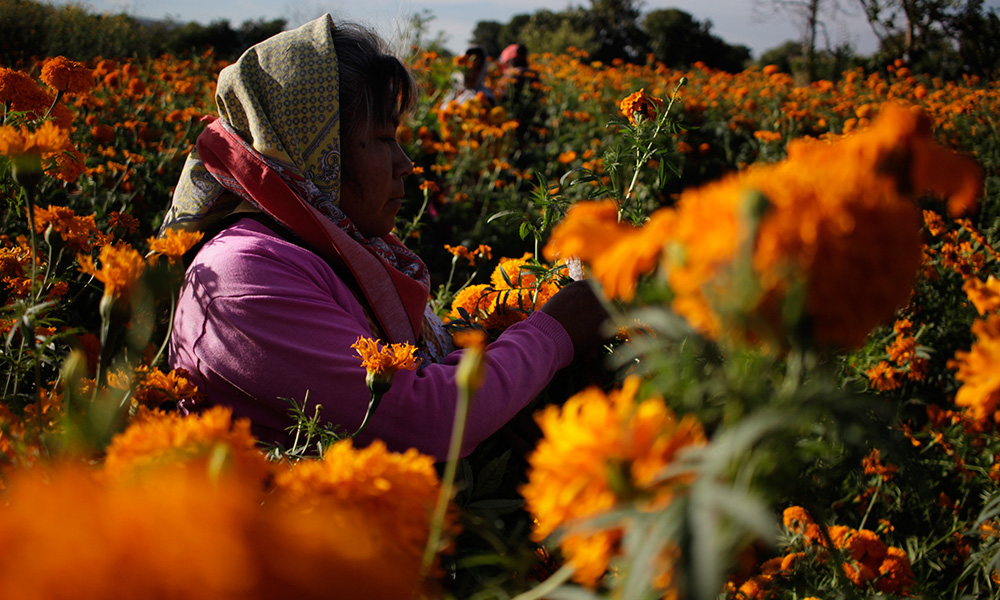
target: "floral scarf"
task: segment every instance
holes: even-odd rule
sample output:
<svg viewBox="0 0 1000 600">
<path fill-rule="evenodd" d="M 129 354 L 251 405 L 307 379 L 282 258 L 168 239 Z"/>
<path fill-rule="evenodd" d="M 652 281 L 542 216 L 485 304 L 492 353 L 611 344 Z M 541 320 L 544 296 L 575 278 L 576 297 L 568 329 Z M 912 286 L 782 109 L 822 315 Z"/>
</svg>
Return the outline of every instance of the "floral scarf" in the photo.
<svg viewBox="0 0 1000 600">
<path fill-rule="evenodd" d="M 425 264 L 391 234 L 376 239 L 363 236 L 339 207 L 341 176 L 341 152 L 338 65 L 332 39 L 335 26 L 329 14 L 295 29 L 279 34 L 247 50 L 240 59 L 220 72 L 216 96 L 219 118 L 213 120 L 198 139 L 196 149 L 188 157 L 162 227 L 201 230 L 216 224 L 246 201 L 285 227 L 328 261 L 348 267 L 358 284 L 383 331 L 391 342 L 416 341 L 420 336 L 429 292 L 429 276 Z"/>
</svg>

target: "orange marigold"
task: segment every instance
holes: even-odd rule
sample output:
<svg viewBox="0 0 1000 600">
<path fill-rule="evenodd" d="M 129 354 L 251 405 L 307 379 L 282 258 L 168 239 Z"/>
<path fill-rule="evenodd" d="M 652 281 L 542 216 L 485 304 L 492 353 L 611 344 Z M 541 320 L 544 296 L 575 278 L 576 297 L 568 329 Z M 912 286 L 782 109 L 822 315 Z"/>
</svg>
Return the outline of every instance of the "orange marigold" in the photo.
<svg viewBox="0 0 1000 600">
<path fill-rule="evenodd" d="M 969 277 L 964 281 L 963 288 L 967 296 L 980 315 L 985 315 L 1000 308 L 1000 280 L 990 274 L 985 282 L 975 277 Z"/>
<path fill-rule="evenodd" d="M 406 572 L 409 578 L 417 579 L 424 549 L 430 531 L 431 519 L 440 491 L 440 483 L 434 467 L 434 459 L 411 448 L 403 453 L 391 453 L 380 439 L 361 449 L 354 448 L 352 440 L 343 440 L 330 447 L 321 460 L 300 461 L 279 472 L 274 481 L 274 500 L 279 507 L 295 514 L 349 510 L 361 515 L 376 546 L 388 554 L 392 564 Z M 453 532 L 452 517 L 444 530 Z"/>
<path fill-rule="evenodd" d="M 103 283 L 105 287 L 104 297 L 115 299 L 126 296 L 129 294 L 143 272 L 146 264 L 141 255 L 128 244 L 118 246 L 102 246 L 99 256 L 101 264 L 101 269 L 96 268 L 93 258 L 88 255 L 78 255 L 79 270 L 92 276 Z"/>
<path fill-rule="evenodd" d="M 79 93 L 87 91 L 94 85 L 93 71 L 81 63 L 70 60 L 62 56 L 57 56 L 46 59 L 42 66 L 40 79 L 52 88 L 58 91 L 70 93 Z"/>
<path fill-rule="evenodd" d="M 983 421 L 990 419 L 1000 406 L 1000 315 L 992 315 L 986 319 L 977 321 L 972 325 L 972 331 L 976 336 L 976 340 L 969 352 L 959 350 L 947 364 L 948 368 L 957 370 L 955 377 L 962 384 L 955 396 L 955 404 L 964 407 L 974 420 Z"/>
<path fill-rule="evenodd" d="M 104 474 L 113 480 L 134 480 L 167 469 L 186 470 L 216 478 L 221 475 L 229 474 L 243 481 L 262 485 L 271 470 L 270 463 L 256 445 L 256 439 L 251 435 L 249 419 L 233 420 L 231 407 L 212 407 L 201 414 L 183 415 L 178 412 L 165 412 L 141 407 L 133 421 L 122 433 L 114 437 L 108 447 L 104 465 Z"/>
<path fill-rule="evenodd" d="M 149 249 L 148 257 L 154 266 L 160 256 L 165 256 L 171 265 L 177 264 L 189 250 L 197 244 L 203 237 L 203 232 L 182 230 L 174 228 L 169 228 L 162 237 L 155 236 L 148 239 Z"/>
<path fill-rule="evenodd" d="M 46 208 L 36 205 L 34 209 L 34 218 L 36 231 L 41 234 L 51 227 L 53 232 L 57 233 L 70 249 L 78 251 L 89 251 L 94 237 L 98 234 L 94 215 L 80 216 L 68 207 L 54 205 L 50 205 Z"/>
<path fill-rule="evenodd" d="M 648 120 L 655 119 L 659 110 L 663 103 L 662 99 L 649 95 L 644 92 L 644 87 L 639 90 L 629 95 L 621 101 L 619 107 L 622 113 L 633 125 L 637 125 L 636 114 L 640 114 L 643 119 Z"/>
<path fill-rule="evenodd" d="M 641 497 L 659 507 L 670 501 L 672 490 L 690 476 L 680 476 L 669 481 L 661 480 L 662 472 L 683 450 L 706 444 L 706 439 L 700 423 L 691 416 L 677 418 L 660 398 L 637 400 L 638 378 L 628 378 L 621 389 L 607 394 L 597 388 L 590 388 L 572 397 L 562 406 L 549 406 L 535 416 L 544 436 L 529 458 L 528 482 L 520 489 L 528 509 L 535 518 L 533 537 L 540 542 L 559 527 L 572 527 L 577 521 L 602 514 L 613 508 L 621 498 Z M 560 539 L 560 547 L 577 569 L 574 577 L 581 583 L 595 585 L 616 552 L 621 532 L 613 528 L 604 531 L 568 534 Z"/>
<path fill-rule="evenodd" d="M 938 165 L 925 158 L 947 152 L 931 140 L 926 117 L 903 107 L 887 107 L 872 127 L 831 142 L 797 140 L 789 144 L 787 161 L 751 168 L 703 187 L 684 191 L 678 203 L 670 241 L 677 250 L 665 253 L 666 276 L 676 295 L 672 306 L 708 336 L 720 337 L 724 329 L 741 333 L 748 339 L 774 339 L 781 344 L 786 331 L 782 316 L 787 300 L 804 291 L 804 315 L 812 326 L 808 338 L 818 346 L 852 348 L 861 343 L 873 327 L 887 319 L 907 300 L 921 260 L 919 211 L 911 195 L 932 192 L 948 196 L 953 204 L 967 206 L 982 190 L 981 170 L 971 161 L 956 155 Z M 738 281 L 744 280 L 748 260 L 758 289 L 734 291 Z M 935 175 L 916 174 L 918 165 Z M 899 156 L 914 157 L 900 163 Z M 809 167 L 823 163 L 823 170 Z"/>
</svg>

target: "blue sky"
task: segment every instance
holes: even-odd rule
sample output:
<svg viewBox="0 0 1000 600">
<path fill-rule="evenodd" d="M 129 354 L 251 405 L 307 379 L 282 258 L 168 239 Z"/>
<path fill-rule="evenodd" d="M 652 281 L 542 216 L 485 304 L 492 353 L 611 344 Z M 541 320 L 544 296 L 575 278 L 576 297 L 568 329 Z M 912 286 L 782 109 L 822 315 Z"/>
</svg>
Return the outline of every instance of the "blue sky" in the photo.
<svg viewBox="0 0 1000 600">
<path fill-rule="evenodd" d="M 432 34 L 442 30 L 446 34 L 449 48 L 456 52 L 464 50 L 476 22 L 486 20 L 506 22 L 516 14 L 529 14 L 539 9 L 561 10 L 571 5 L 588 5 L 587 1 L 549 0 L 507 0 L 471 2 L 467 0 L 365 0 L 358 2 L 336 0 L 324 2 L 312 0 L 172 0 L 168 3 L 145 0 L 85 0 L 77 3 L 96 13 L 127 13 L 134 16 L 206 23 L 216 19 L 226 19 L 236 27 L 245 20 L 285 18 L 292 27 L 328 12 L 337 19 L 362 22 L 374 27 L 384 36 L 392 38 L 409 16 L 427 10 L 435 17 L 429 24 Z M 754 12 L 754 0 L 646 0 L 642 6 L 644 12 L 664 8 L 680 8 L 701 21 L 711 21 L 713 33 L 731 44 L 742 44 L 750 47 L 756 57 L 764 50 L 800 36 L 796 27 L 788 18 L 781 16 L 762 18 Z M 853 11 L 825 24 L 833 46 L 848 41 L 861 53 L 871 53 L 876 46 L 874 37 L 853 0 L 840 1 Z M 995 6 L 1000 0 L 986 2 Z"/>
</svg>

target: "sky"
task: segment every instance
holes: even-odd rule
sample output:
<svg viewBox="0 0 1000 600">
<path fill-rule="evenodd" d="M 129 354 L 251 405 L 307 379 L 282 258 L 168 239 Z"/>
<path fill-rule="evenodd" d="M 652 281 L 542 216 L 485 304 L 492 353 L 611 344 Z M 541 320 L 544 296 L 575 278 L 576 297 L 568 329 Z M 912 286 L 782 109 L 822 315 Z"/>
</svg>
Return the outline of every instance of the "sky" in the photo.
<svg viewBox="0 0 1000 600">
<path fill-rule="evenodd" d="M 516 14 L 530 14 L 542 8 L 557 11 L 571 6 L 590 5 L 586 0 L 492 0 L 480 1 L 458 0 L 256 0 L 173 0 L 166 2 L 147 0 L 86 0 L 73 2 L 95 13 L 126 13 L 132 16 L 157 19 L 168 18 L 181 22 L 195 21 L 205 24 L 217 19 L 226 19 L 235 27 L 247 20 L 284 18 L 291 28 L 328 12 L 337 20 L 351 20 L 369 25 L 391 40 L 408 21 L 409 16 L 427 11 L 433 18 L 428 25 L 431 38 L 440 31 L 444 33 L 447 47 L 455 53 L 463 52 L 477 22 L 490 20 L 506 23 Z M 757 57 L 764 51 L 801 36 L 794 22 L 784 15 L 761 16 L 754 8 L 755 4 L 767 4 L 766 0 L 645 0 L 641 6 L 643 13 L 658 9 L 677 8 L 689 13 L 700 22 L 711 21 L 711 32 L 730 44 L 746 45 Z M 848 41 L 859 53 L 868 54 L 876 49 L 875 37 L 854 1 L 848 0 L 839 3 L 852 10 L 824 23 L 832 47 Z M 986 3 L 995 6 L 1000 0 Z"/>
</svg>

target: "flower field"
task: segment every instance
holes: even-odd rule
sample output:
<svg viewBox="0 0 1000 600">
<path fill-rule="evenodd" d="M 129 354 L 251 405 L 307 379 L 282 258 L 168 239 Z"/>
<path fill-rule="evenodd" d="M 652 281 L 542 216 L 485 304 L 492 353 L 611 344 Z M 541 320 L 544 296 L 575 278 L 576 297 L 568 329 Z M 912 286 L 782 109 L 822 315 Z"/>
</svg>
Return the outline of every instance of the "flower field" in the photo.
<svg viewBox="0 0 1000 600">
<path fill-rule="evenodd" d="M 467 459 L 438 464 L 414 451 L 392 453 L 378 442 L 361 449 L 320 425 L 315 408 L 330 398 L 290 399 L 298 425 L 295 446 L 263 448 L 225 408 L 182 417 L 176 402 L 201 396 L 185 372 L 168 369 L 165 341 L 187 254 L 201 234 L 157 233 L 185 158 L 214 108 L 214 81 L 223 64 L 211 55 L 76 63 L 57 56 L 0 70 L 0 197 L 4 203 L 0 251 L 0 381 L 0 598 L 692 598 L 697 599 L 1000 598 L 1000 198 L 998 184 L 1000 89 L 993 81 L 928 79 L 898 63 L 879 73 L 852 72 L 803 87 L 771 66 L 729 75 L 696 65 L 682 73 L 656 64 L 599 64 L 580 52 L 530 57 L 539 78 L 520 101 L 439 106 L 456 64 L 448 58 L 415 49 L 409 60 L 424 94 L 397 134 L 415 165 L 396 232 L 431 268 L 433 305 L 467 348 L 460 380 L 465 402 L 474 402 L 484 342 L 539 307 L 569 278 L 587 278 L 606 300 L 617 331 L 602 353 L 559 375 L 530 410 Z M 354 347 L 370 380 L 387 387 L 396 368 L 413 368 L 412 350 L 361 339 Z M 495 69 L 487 83 L 502 92 L 505 83 Z"/>
</svg>

